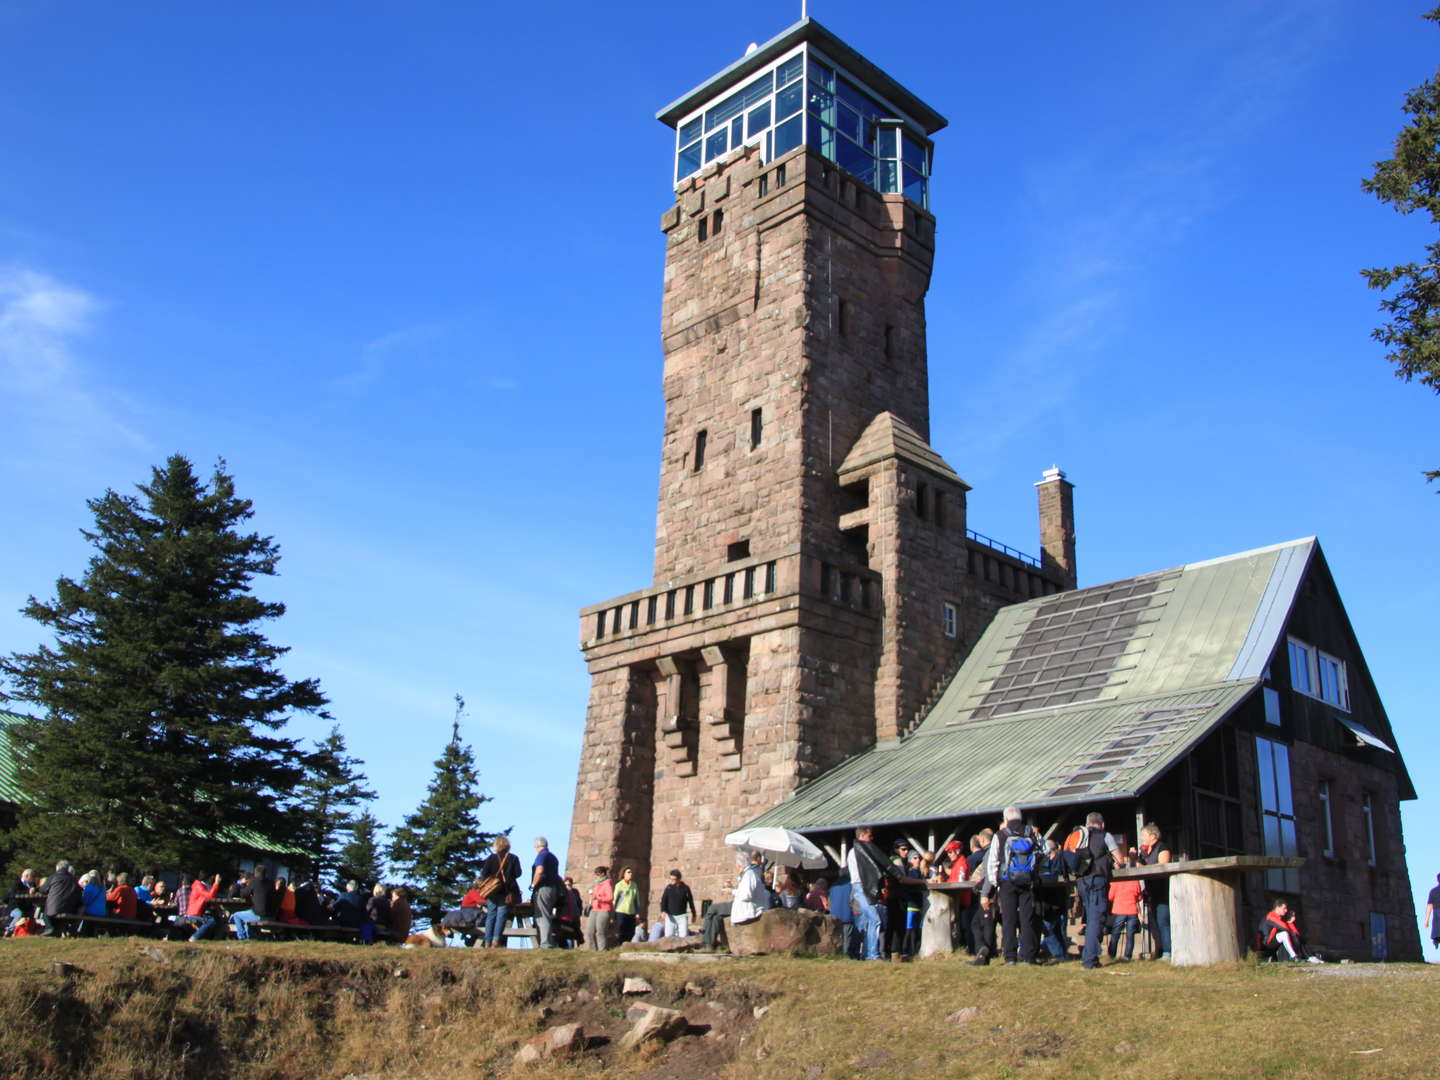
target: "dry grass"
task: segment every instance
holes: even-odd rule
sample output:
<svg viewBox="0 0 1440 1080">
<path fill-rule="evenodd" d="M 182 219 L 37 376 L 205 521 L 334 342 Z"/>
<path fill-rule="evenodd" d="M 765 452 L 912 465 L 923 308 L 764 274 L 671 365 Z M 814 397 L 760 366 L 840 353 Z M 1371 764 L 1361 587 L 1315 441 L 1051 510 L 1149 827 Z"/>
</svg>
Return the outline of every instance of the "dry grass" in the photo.
<svg viewBox="0 0 1440 1080">
<path fill-rule="evenodd" d="M 969 969 L 959 957 L 902 965 L 768 958 L 664 966 L 610 954 L 361 949 L 342 945 L 144 945 L 131 941 L 18 941 L 0 944 L 0 1077 L 340 1078 L 506 1076 L 517 1047 L 548 1024 L 577 1019 L 599 1040 L 579 1064 L 537 1066 L 529 1075 L 540 1077 L 621 1071 L 628 1077 L 772 1076 L 811 1080 L 833 1077 L 1126 1077 L 1395 1077 L 1435 1075 L 1440 1042 L 1432 1021 L 1440 970 L 1421 966 L 1283 967 L 1182 970 L 1139 962 L 1087 973 L 1076 967 Z M 621 980 L 642 973 L 656 988 L 648 999 L 685 1010 L 695 1032 L 666 1048 L 623 1054 L 610 1041 L 626 1028 Z M 73 964 L 82 972 L 69 977 L 51 972 L 53 959 Z M 757 1021 L 752 1008 L 769 1005 Z"/>
</svg>

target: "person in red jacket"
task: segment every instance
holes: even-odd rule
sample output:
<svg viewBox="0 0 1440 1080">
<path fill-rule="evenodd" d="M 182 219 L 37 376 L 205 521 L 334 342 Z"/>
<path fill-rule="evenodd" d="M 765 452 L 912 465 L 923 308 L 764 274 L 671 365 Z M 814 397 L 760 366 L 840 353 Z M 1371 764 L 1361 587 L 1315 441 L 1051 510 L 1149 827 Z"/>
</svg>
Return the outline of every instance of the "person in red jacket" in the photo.
<svg viewBox="0 0 1440 1080">
<path fill-rule="evenodd" d="M 195 942 L 204 939 L 218 922 L 206 909 L 219 891 L 221 876 L 216 873 L 208 885 L 200 874 L 190 885 L 186 909 L 175 920 L 176 926 L 193 926 L 194 930 L 189 940 Z"/>
<path fill-rule="evenodd" d="M 609 948 L 610 927 L 614 909 L 614 885 L 607 866 L 597 866 L 594 871 L 596 879 L 591 888 L 589 911 L 585 926 L 585 944 L 590 950 L 601 951 Z"/>
<path fill-rule="evenodd" d="M 1111 881 L 1108 891 L 1110 907 L 1110 938 L 1107 951 L 1111 960 L 1115 959 L 1121 931 L 1125 933 L 1124 960 L 1128 962 L 1133 956 L 1135 936 L 1139 926 L 1139 902 L 1144 887 L 1140 880 Z M 1123 851 L 1113 852 L 1114 866 L 1118 868 L 1125 866 L 1128 861 Z"/>
<path fill-rule="evenodd" d="M 107 895 L 106 899 L 113 907 L 114 915 L 119 918 L 132 919 L 137 918 L 137 896 L 135 891 L 129 883 L 129 874 L 121 872 L 118 876 L 114 886 Z"/>
<path fill-rule="evenodd" d="M 1302 944 L 1297 923 L 1286 900 L 1277 898 L 1260 927 L 1262 948 L 1276 953 L 1291 961 L 1305 960 L 1312 963 L 1322 963 L 1321 958 L 1307 953 Z"/>
</svg>

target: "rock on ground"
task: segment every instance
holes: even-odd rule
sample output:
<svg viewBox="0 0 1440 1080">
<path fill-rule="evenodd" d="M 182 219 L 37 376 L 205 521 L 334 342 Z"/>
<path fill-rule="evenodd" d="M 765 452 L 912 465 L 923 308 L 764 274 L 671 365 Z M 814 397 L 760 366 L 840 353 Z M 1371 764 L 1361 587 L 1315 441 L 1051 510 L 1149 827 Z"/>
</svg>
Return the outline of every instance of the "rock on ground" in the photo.
<svg viewBox="0 0 1440 1080">
<path fill-rule="evenodd" d="M 516 1054 L 515 1065 L 520 1066 L 531 1065 L 553 1057 L 573 1057 L 584 1051 L 586 1040 L 582 1026 L 577 1023 L 554 1026 L 545 1032 L 530 1039 Z"/>
<path fill-rule="evenodd" d="M 839 955 L 842 950 L 842 925 L 833 917 L 805 909 L 778 909 L 766 910 L 758 920 L 738 925 L 726 921 L 726 932 L 731 954 L 739 956 L 766 954 L 794 955 Z"/>
<path fill-rule="evenodd" d="M 689 1026 L 687 1019 L 680 1011 L 651 1005 L 635 1006 L 627 1012 L 627 1018 L 638 1013 L 631 1028 L 621 1039 L 619 1045 L 621 1049 L 631 1049 L 650 1041 L 668 1041 L 686 1033 Z"/>
</svg>

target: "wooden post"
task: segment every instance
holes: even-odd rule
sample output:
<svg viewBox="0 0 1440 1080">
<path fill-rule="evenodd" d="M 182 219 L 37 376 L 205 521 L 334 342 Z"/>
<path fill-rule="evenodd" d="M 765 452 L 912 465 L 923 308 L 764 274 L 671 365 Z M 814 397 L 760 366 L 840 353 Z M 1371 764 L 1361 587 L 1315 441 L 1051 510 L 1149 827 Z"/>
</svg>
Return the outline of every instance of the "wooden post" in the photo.
<svg viewBox="0 0 1440 1080">
<path fill-rule="evenodd" d="M 945 955 L 953 952 L 953 922 L 955 907 L 955 898 L 950 892 L 933 889 L 928 892 L 930 902 L 925 914 L 922 926 L 920 957 L 924 958 L 936 955 Z"/>
<path fill-rule="evenodd" d="M 1172 966 L 1200 966 L 1239 961 L 1242 957 L 1237 932 L 1236 889 L 1232 875 L 1225 875 L 1181 872 L 1170 877 L 1170 896 L 1172 943 Z"/>
</svg>

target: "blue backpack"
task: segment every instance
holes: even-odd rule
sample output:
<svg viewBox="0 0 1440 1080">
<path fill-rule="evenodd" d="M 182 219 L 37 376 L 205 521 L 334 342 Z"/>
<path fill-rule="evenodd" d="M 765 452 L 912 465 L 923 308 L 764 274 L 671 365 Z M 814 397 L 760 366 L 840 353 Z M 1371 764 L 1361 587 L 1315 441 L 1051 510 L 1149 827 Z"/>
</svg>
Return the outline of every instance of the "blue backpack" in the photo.
<svg viewBox="0 0 1440 1080">
<path fill-rule="evenodd" d="M 1007 835 L 1000 872 L 1002 880 L 1007 880 L 1017 887 L 1030 887 L 1035 883 L 1040 861 L 1039 843 L 1030 832 L 1018 835 Z"/>
</svg>

